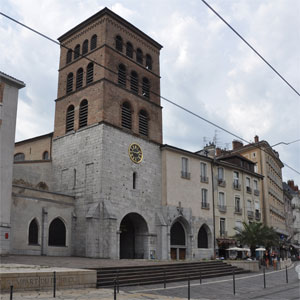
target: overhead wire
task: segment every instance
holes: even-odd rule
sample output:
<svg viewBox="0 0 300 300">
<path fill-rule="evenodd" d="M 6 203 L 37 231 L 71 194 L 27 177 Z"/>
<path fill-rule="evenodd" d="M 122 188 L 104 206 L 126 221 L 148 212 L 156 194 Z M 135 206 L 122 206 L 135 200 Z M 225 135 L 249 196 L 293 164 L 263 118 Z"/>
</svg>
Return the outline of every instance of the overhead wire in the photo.
<svg viewBox="0 0 300 300">
<path fill-rule="evenodd" d="M 188 113 L 223 131 L 235 137 L 240 140 L 252 145 L 253 147 L 258 148 L 266 153 L 267 153 L 267 150 L 263 149 L 260 145 L 252 143 L 249 141 L 235 134 L 221 126 L 199 115 L 169 99 L 153 91 L 149 90 L 149 93 L 153 93 L 152 94 L 159 97 L 167 102 Z M 42 33 L 13 18 L 7 15 L 0 11 L 0 14 L 14 22 L 33 32 L 50 41 L 68 50 L 70 50 L 74 53 L 75 51 L 72 49 L 62 44 Z M 118 72 L 112 70 L 92 59 L 91 59 L 85 55 L 83 55 L 79 53 L 80 58 L 84 58 L 93 63 L 118 76 Z M 300 175 L 300 172 L 289 166 L 282 161 L 283 164 L 295 172 Z M 126 81 L 130 81 L 129 80 L 126 75 Z M 142 86 L 138 84 L 139 87 L 143 87 Z"/>
</svg>

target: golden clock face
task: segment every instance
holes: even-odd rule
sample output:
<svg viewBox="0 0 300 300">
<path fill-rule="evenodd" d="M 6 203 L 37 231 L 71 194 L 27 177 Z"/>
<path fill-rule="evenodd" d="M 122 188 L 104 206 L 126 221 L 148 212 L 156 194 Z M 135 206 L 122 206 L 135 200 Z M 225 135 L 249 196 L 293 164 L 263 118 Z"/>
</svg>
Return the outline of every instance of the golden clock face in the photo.
<svg viewBox="0 0 300 300">
<path fill-rule="evenodd" d="M 138 144 L 134 143 L 130 145 L 128 150 L 130 159 L 135 163 L 137 163 L 137 164 L 142 162 L 143 156 L 142 150 L 140 146 Z"/>
</svg>

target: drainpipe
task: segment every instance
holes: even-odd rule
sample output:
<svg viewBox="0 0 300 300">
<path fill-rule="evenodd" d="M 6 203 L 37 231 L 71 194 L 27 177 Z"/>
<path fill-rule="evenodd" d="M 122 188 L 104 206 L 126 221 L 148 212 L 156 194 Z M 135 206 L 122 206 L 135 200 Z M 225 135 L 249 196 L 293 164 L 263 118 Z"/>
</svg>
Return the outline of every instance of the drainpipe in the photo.
<svg viewBox="0 0 300 300">
<path fill-rule="evenodd" d="M 215 221 L 215 205 L 214 188 L 214 174 L 213 170 L 215 163 L 215 158 L 214 156 L 212 163 L 211 171 L 212 185 L 212 197 L 213 215 L 213 249 L 214 253 L 213 256 L 215 260 L 216 254 L 216 234 L 215 230 L 216 226 Z"/>
</svg>

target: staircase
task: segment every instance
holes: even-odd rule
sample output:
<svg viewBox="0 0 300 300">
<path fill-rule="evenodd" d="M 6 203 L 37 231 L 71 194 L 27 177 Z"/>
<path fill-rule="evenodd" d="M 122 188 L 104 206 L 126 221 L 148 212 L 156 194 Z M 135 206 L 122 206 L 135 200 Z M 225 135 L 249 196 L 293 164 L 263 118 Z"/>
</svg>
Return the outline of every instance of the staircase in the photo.
<svg viewBox="0 0 300 300">
<path fill-rule="evenodd" d="M 155 265 L 141 266 L 115 267 L 110 267 L 97 269 L 97 288 L 114 286 L 116 280 L 120 286 L 133 286 L 137 285 L 160 284 L 174 282 L 185 281 L 189 278 L 192 280 L 200 280 L 200 276 L 203 279 L 222 276 L 232 275 L 233 271 L 237 274 L 247 273 L 250 272 L 230 265 L 221 261 L 211 261 L 207 262 L 176 263 Z"/>
</svg>

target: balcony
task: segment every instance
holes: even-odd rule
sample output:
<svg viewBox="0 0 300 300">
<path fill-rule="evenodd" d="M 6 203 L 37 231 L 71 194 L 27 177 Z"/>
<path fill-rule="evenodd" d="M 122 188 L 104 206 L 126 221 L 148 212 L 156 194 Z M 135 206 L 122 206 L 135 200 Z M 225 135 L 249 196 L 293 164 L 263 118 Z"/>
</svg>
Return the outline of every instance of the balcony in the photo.
<svg viewBox="0 0 300 300">
<path fill-rule="evenodd" d="M 242 212 L 242 208 L 238 207 L 235 207 L 235 209 L 234 213 L 236 214 L 240 214 L 241 216 Z"/>
<path fill-rule="evenodd" d="M 253 211 L 249 211 L 248 209 L 247 214 L 247 215 L 249 219 L 253 219 L 254 217 L 254 212 Z"/>
<path fill-rule="evenodd" d="M 190 173 L 189 172 L 181 171 L 181 178 L 188 179 L 190 179 Z"/>
<path fill-rule="evenodd" d="M 239 184 L 239 183 L 235 181 L 234 183 L 233 181 L 233 187 L 235 190 L 239 190 L 240 192 L 241 188 L 241 184 Z"/>
<path fill-rule="evenodd" d="M 209 209 L 210 205 L 208 204 L 210 203 L 204 202 L 201 203 L 201 208 L 204 209 Z"/>
<path fill-rule="evenodd" d="M 228 236 L 227 231 L 220 231 L 220 237 L 224 237 L 224 238 Z"/>
<path fill-rule="evenodd" d="M 219 211 L 224 213 L 228 210 L 227 209 L 226 205 L 218 205 L 218 207 Z"/>
<path fill-rule="evenodd" d="M 218 185 L 221 187 L 226 187 L 226 181 L 222 179 L 218 179 Z"/>
<path fill-rule="evenodd" d="M 254 194 L 255 196 L 259 196 L 260 192 L 258 191 L 260 190 L 254 189 Z"/>
<path fill-rule="evenodd" d="M 252 191 L 251 187 L 247 186 L 246 187 L 246 192 L 250 194 L 252 193 Z"/>
<path fill-rule="evenodd" d="M 209 178 L 205 176 L 200 175 L 202 176 L 200 176 L 200 181 L 203 183 L 208 183 L 209 182 Z"/>
<path fill-rule="evenodd" d="M 255 213 L 255 218 L 258 222 L 261 218 L 261 213 L 257 211 Z"/>
</svg>

